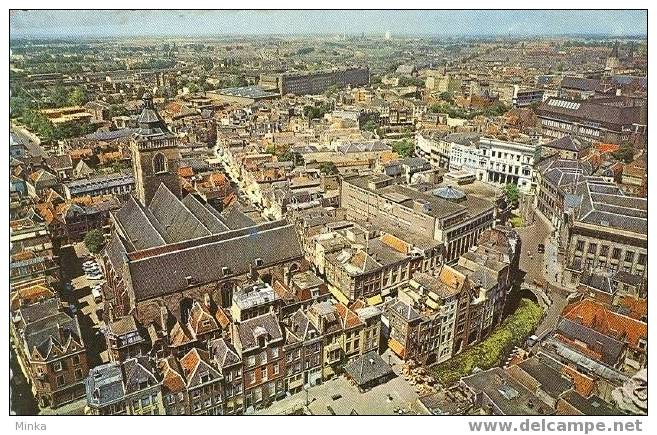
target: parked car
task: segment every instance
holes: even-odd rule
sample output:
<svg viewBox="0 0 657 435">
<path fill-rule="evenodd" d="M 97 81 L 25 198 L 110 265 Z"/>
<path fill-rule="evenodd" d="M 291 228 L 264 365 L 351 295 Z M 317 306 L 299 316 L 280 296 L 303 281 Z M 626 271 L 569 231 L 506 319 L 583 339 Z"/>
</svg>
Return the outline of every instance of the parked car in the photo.
<svg viewBox="0 0 657 435">
<path fill-rule="evenodd" d="M 538 341 L 538 336 L 534 335 L 531 335 L 527 340 L 527 346 L 531 347 L 535 345 Z"/>
<path fill-rule="evenodd" d="M 92 290 L 92 292 L 91 293 L 96 303 L 100 303 L 102 300 L 102 294 L 100 286 L 95 286 Z"/>
</svg>

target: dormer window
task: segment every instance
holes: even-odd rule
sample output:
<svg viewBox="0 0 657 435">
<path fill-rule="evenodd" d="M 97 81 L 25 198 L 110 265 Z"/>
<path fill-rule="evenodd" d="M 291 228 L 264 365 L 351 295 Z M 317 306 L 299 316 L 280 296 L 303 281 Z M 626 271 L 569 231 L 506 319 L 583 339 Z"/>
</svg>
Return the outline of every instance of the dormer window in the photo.
<svg viewBox="0 0 657 435">
<path fill-rule="evenodd" d="M 263 265 L 264 263 L 263 259 L 261 258 L 256 258 L 255 261 L 255 265 L 259 267 Z"/>
</svg>

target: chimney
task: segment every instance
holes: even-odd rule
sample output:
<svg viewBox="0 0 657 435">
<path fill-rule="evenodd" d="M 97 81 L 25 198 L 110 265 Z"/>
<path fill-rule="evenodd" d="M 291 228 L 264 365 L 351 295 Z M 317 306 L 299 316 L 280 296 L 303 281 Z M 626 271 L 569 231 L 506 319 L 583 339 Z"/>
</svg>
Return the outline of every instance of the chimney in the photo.
<svg viewBox="0 0 657 435">
<path fill-rule="evenodd" d="M 160 319 L 163 332 L 164 336 L 168 334 L 168 326 L 167 328 L 168 314 L 167 309 L 165 305 L 161 305 L 163 306 L 160 306 Z"/>
<path fill-rule="evenodd" d="M 209 309 L 211 306 L 211 298 L 209 293 L 205 293 L 204 296 L 204 302 L 205 306 Z"/>
<path fill-rule="evenodd" d="M 109 323 L 112 323 L 114 320 L 114 313 L 113 304 L 111 303 L 109 303 L 106 312 L 107 319 Z"/>
<path fill-rule="evenodd" d="M 289 266 L 285 266 L 283 270 L 284 282 L 285 286 L 288 287 L 289 287 L 291 279 L 291 274 Z"/>
</svg>

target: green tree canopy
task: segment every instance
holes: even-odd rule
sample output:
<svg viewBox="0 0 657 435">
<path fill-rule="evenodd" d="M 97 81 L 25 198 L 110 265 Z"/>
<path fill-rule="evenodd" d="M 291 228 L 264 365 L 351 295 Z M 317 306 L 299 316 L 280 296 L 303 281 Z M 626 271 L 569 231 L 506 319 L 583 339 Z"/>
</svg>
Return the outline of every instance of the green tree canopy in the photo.
<svg viewBox="0 0 657 435">
<path fill-rule="evenodd" d="M 319 168 L 321 173 L 327 175 L 334 175 L 339 173 L 337 166 L 332 162 L 323 162 L 319 164 Z"/>
<path fill-rule="evenodd" d="M 105 240 L 103 233 L 100 230 L 94 229 L 88 232 L 85 236 L 84 241 L 85 246 L 91 253 L 96 254 L 100 252 L 104 246 Z"/>
<path fill-rule="evenodd" d="M 510 183 L 505 185 L 504 190 L 508 203 L 513 204 L 518 204 L 519 196 L 519 192 L 518 187 L 516 184 Z"/>
<path fill-rule="evenodd" d="M 612 153 L 612 156 L 616 159 L 623 162 L 628 163 L 632 162 L 634 159 L 634 149 L 632 145 L 628 143 L 623 143 L 618 150 Z"/>
<path fill-rule="evenodd" d="M 402 139 L 404 140 L 397 141 L 392 143 L 392 148 L 399 156 L 404 158 L 414 156 L 414 142 L 409 139 Z"/>
</svg>

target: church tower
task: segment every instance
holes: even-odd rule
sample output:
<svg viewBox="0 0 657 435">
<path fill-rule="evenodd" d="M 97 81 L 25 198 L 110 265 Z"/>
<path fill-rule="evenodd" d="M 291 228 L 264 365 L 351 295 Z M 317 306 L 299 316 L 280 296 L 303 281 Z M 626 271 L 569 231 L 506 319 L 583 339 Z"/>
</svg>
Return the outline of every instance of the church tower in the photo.
<svg viewBox="0 0 657 435">
<path fill-rule="evenodd" d="M 143 205 L 148 205 L 160 184 L 164 183 L 177 197 L 181 197 L 181 187 L 177 172 L 181 156 L 175 135 L 170 132 L 165 123 L 154 107 L 151 94 L 146 93 L 143 97 L 143 108 L 138 120 L 138 130 L 133 136 L 130 144 L 134 177 L 135 177 L 135 189 L 137 197 Z"/>
<path fill-rule="evenodd" d="M 612 76 L 617 74 L 620 67 L 619 41 L 616 41 L 610 54 L 606 61 L 605 68 L 605 76 Z"/>
</svg>

